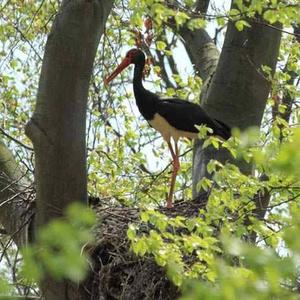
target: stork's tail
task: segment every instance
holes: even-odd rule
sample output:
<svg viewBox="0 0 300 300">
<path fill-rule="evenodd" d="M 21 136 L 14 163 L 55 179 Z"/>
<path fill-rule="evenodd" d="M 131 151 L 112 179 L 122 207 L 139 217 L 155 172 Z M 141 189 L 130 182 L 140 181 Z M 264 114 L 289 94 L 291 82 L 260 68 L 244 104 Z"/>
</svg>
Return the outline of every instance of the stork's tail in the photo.
<svg viewBox="0 0 300 300">
<path fill-rule="evenodd" d="M 231 136 L 231 128 L 229 126 L 222 122 L 218 120 L 214 119 L 214 120 L 218 126 L 214 132 L 214 134 L 218 135 L 224 139 L 225 140 L 229 139 Z"/>
</svg>

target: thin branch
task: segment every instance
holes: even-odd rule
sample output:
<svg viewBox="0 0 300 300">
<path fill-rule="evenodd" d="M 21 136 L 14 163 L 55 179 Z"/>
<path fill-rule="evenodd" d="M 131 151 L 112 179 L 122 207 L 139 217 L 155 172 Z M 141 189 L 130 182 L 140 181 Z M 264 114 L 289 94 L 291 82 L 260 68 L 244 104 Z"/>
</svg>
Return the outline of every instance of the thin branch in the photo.
<svg viewBox="0 0 300 300">
<path fill-rule="evenodd" d="M 33 148 L 24 144 L 18 140 L 7 133 L 6 134 L 5 130 L 0 127 L 0 132 L 5 136 L 16 143 L 17 144 L 30 151 L 33 151 Z"/>
</svg>

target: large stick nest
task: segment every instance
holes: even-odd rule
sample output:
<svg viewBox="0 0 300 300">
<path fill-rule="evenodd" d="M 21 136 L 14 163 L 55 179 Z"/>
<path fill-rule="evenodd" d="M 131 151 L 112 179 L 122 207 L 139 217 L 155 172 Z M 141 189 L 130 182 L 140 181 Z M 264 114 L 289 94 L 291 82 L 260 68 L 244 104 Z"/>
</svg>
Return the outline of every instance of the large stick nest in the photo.
<svg viewBox="0 0 300 300">
<path fill-rule="evenodd" d="M 96 203 L 94 200 L 93 206 L 99 218 L 98 226 L 95 228 L 96 246 L 91 249 L 91 253 L 93 269 L 89 277 L 86 281 L 86 290 L 89 295 L 89 299 L 113 300 L 114 299 L 153 299 L 158 300 L 177 299 L 180 294 L 178 288 L 169 281 L 163 268 L 159 267 L 151 257 L 137 257 L 130 249 L 130 243 L 127 237 L 127 231 L 129 223 L 135 223 L 139 222 L 139 218 L 140 210 L 136 208 L 120 207 L 104 207 L 100 202 Z M 173 209 L 160 208 L 159 211 L 171 217 L 181 216 L 188 217 L 198 216 L 199 212 L 199 208 L 204 206 L 207 201 L 207 195 L 203 194 L 198 198 L 192 201 L 177 203 Z"/>
</svg>

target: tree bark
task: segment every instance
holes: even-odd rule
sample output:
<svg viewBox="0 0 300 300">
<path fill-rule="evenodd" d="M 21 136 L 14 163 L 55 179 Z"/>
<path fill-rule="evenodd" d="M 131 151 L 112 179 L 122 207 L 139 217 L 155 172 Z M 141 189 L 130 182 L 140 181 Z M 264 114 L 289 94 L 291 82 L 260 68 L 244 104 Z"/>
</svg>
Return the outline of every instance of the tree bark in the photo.
<svg viewBox="0 0 300 300">
<path fill-rule="evenodd" d="M 219 52 L 217 48 L 208 34 L 205 29 L 197 29 L 193 31 L 184 26 L 180 28 L 179 33 L 184 40 L 184 44 L 187 52 L 197 73 L 201 78 L 204 82 L 212 74 L 216 67 L 219 56 Z"/>
<path fill-rule="evenodd" d="M 197 74 L 201 78 L 205 86 L 205 81 L 209 79 L 211 75 L 214 71 L 216 67 L 219 56 L 219 52 L 216 46 L 206 30 L 202 28 L 193 30 L 189 29 L 188 26 L 181 26 L 178 32 L 182 39 L 186 50 Z M 197 0 L 194 6 L 194 11 L 206 15 L 210 0 Z M 175 31 L 177 31 L 177 27 L 175 21 L 167 23 Z M 174 9 L 173 5 L 170 7 Z M 178 10 L 180 8 L 175 6 Z"/>
<path fill-rule="evenodd" d="M 209 86 L 206 94 L 202 101 L 203 108 L 213 117 L 227 124 L 232 127 L 236 127 L 242 130 L 252 126 L 260 126 L 267 99 L 271 84 L 262 70 L 262 66 L 268 66 L 273 74 L 275 70 L 279 50 L 281 35 L 280 30 L 273 29 L 265 25 L 252 22 L 251 27 L 240 32 L 236 29 L 234 24 L 230 21 L 226 34 L 223 49 L 214 75 Z M 219 151 L 209 148 L 202 150 L 202 141 L 197 141 L 195 148 L 193 167 L 193 194 L 195 198 L 198 193 L 196 186 L 201 178 L 210 176 L 207 171 L 206 166 L 211 159 L 216 159 L 224 163 L 225 161 L 230 159 L 229 154 L 224 150 Z M 246 174 L 251 172 L 251 165 L 243 163 L 239 163 L 240 170 Z"/>
<path fill-rule="evenodd" d="M 26 245 L 28 238 L 28 227 L 32 214 L 31 204 L 28 195 L 28 188 L 31 186 L 20 169 L 11 152 L 0 137 L 0 221 L 8 235 L 12 238 L 18 247 L 21 247 Z"/>
<path fill-rule="evenodd" d="M 198 12 L 198 11 L 202 13 L 203 14 L 205 14 L 207 11 L 209 6 L 210 0 L 198 0 L 197 2 L 196 0 L 195 7 L 195 11 Z"/>
<path fill-rule="evenodd" d="M 86 150 L 85 138 L 86 122 L 86 111 L 89 83 L 97 47 L 101 36 L 104 30 L 105 23 L 114 1 L 84 0 L 69 1 L 65 0 L 62 4 L 53 24 L 52 29 L 47 41 L 40 79 L 35 112 L 27 125 L 26 132 L 33 143 L 35 154 L 36 170 L 37 207 L 35 227 L 39 228 L 55 218 L 62 216 L 65 208 L 75 201 L 86 203 L 87 195 Z M 85 293 L 80 293 L 77 286 L 67 281 L 58 282 L 48 275 L 42 284 L 43 295 L 47 299 L 86 299 Z"/>
</svg>

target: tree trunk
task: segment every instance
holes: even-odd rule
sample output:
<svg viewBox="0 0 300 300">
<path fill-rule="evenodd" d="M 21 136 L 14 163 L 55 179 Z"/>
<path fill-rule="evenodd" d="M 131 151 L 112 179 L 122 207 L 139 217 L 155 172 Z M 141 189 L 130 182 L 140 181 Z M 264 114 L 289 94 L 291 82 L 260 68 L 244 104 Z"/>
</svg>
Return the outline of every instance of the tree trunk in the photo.
<svg viewBox="0 0 300 300">
<path fill-rule="evenodd" d="M 199 75 L 204 82 L 207 80 L 214 71 L 219 57 L 219 52 L 217 48 L 208 34 L 204 29 L 197 29 L 193 31 L 185 26 L 180 28 L 179 33 L 184 40 L 185 47 L 188 54 L 193 64 L 197 75 Z"/>
<path fill-rule="evenodd" d="M 222 121 L 232 127 L 237 127 L 243 130 L 252 126 L 260 126 L 271 84 L 262 70 L 262 66 L 268 66 L 273 74 L 275 70 L 280 43 L 281 35 L 281 31 L 269 27 L 265 25 L 252 22 L 251 27 L 240 32 L 236 29 L 234 24 L 230 22 L 226 33 L 223 49 L 219 59 L 215 74 L 212 79 L 205 96 L 202 100 L 202 105 L 207 112 L 213 117 Z M 228 152 L 223 150 L 219 151 L 209 148 L 202 150 L 202 141 L 198 141 L 195 147 L 193 167 L 193 194 L 195 198 L 198 193 L 196 186 L 200 179 L 204 177 L 209 177 L 206 166 L 210 159 L 215 159 L 224 162 L 230 158 Z M 244 163 L 238 163 L 241 171 L 249 174 L 251 171 L 251 166 Z"/>
<path fill-rule="evenodd" d="M 12 238 L 18 247 L 21 247 L 26 245 L 28 238 L 28 227 L 32 214 L 30 199 L 28 191 L 30 184 L 26 179 L 20 169 L 11 152 L 0 138 L 0 221 L 8 235 Z"/>
<path fill-rule="evenodd" d="M 46 45 L 39 85 L 36 108 L 34 113 L 26 128 L 26 132 L 32 141 L 35 153 L 36 170 L 37 207 L 35 227 L 39 228 L 54 218 L 62 216 L 65 208 L 75 201 L 86 203 L 87 195 L 86 150 L 85 138 L 87 98 L 90 78 L 97 47 L 109 13 L 114 1 L 84 0 L 69 1 L 64 0 L 56 17 Z M 58 282 L 48 275 L 42 285 L 43 296 L 47 299 L 85 299 L 84 293 L 80 294 L 76 285 L 66 281 Z"/>
</svg>

